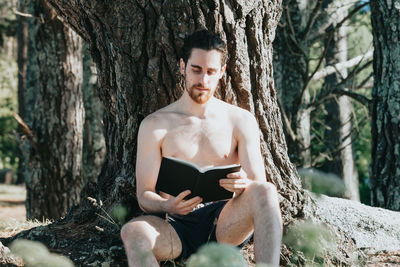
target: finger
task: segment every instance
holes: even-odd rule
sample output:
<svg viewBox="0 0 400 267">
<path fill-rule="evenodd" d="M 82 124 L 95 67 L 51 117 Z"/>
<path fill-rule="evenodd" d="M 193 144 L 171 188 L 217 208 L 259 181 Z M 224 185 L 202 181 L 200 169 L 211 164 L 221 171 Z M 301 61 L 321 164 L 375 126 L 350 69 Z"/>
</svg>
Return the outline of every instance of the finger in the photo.
<svg viewBox="0 0 400 267">
<path fill-rule="evenodd" d="M 230 192 L 239 194 L 240 193 L 246 189 L 244 188 L 231 188 L 225 187 L 223 188 Z"/>
<path fill-rule="evenodd" d="M 247 183 L 246 179 L 220 179 L 219 181 L 220 185 L 225 184 L 225 185 L 234 184 L 247 184 Z"/>
<path fill-rule="evenodd" d="M 180 213 L 185 214 L 186 214 L 194 210 L 201 202 L 200 200 L 200 202 L 196 202 L 189 206 L 181 207 L 179 208 L 180 212 Z"/>
<path fill-rule="evenodd" d="M 232 173 L 227 174 L 227 176 L 225 177 L 230 178 L 241 178 L 241 173 L 239 172 L 236 172 Z"/>
<path fill-rule="evenodd" d="M 192 192 L 190 190 L 186 190 L 182 192 L 177 196 L 176 197 L 176 202 L 180 202 L 187 196 Z"/>
<path fill-rule="evenodd" d="M 228 183 L 226 184 L 220 184 L 220 186 L 227 190 L 231 192 L 240 191 L 245 189 L 249 186 L 245 183 L 241 183 L 239 184 L 233 183 L 235 184 Z"/>
<path fill-rule="evenodd" d="M 191 206 L 196 205 L 202 202 L 202 198 L 197 196 L 198 197 L 195 197 L 185 201 L 181 201 L 180 204 L 180 208 L 183 208 Z"/>
</svg>

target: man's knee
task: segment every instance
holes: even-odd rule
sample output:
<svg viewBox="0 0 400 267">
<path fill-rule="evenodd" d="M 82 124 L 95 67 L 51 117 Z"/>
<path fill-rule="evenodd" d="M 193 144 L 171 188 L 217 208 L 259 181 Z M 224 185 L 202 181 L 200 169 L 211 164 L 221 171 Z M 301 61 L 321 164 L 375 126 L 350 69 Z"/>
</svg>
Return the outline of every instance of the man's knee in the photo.
<svg viewBox="0 0 400 267">
<path fill-rule="evenodd" d="M 260 182 L 256 181 L 251 184 L 248 188 L 251 194 L 253 201 L 254 204 L 259 207 L 271 208 L 275 207 L 279 204 L 278 199 L 278 195 L 276 187 L 272 183 L 266 182 Z"/>
<path fill-rule="evenodd" d="M 121 234 L 121 238 L 125 244 L 125 242 L 128 242 L 134 240 L 141 240 L 145 239 L 150 241 L 153 240 L 158 233 L 157 232 L 148 222 L 141 220 L 136 220 L 129 222 L 123 226 L 120 233 Z"/>
</svg>

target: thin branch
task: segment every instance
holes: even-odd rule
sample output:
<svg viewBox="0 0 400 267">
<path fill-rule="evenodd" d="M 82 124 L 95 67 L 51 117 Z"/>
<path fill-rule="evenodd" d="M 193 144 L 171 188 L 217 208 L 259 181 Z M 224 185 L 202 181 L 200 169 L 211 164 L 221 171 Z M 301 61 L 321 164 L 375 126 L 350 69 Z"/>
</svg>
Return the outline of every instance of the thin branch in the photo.
<svg viewBox="0 0 400 267">
<path fill-rule="evenodd" d="M 280 109 L 283 120 L 282 120 L 284 124 L 286 130 L 292 140 L 295 141 L 297 140 L 296 135 L 293 130 L 291 126 L 290 120 L 288 119 L 287 115 L 280 98 L 278 95 L 277 98 L 278 105 Z"/>
<path fill-rule="evenodd" d="M 302 89 L 301 96 L 303 96 L 304 92 L 305 91 L 307 87 L 309 82 L 310 82 L 312 78 L 315 74 L 321 65 L 323 61 L 326 57 L 327 52 L 329 47 L 330 41 L 332 40 L 333 36 L 333 32 L 332 30 L 329 34 L 328 38 L 326 42 L 322 56 L 321 56 L 317 65 L 313 72 L 310 76 L 308 76 Z"/>
<path fill-rule="evenodd" d="M 326 90 L 322 90 L 320 94 L 316 97 L 314 98 L 313 102 L 311 102 L 308 106 L 308 108 L 311 108 L 316 107 L 323 103 L 326 99 L 329 99 L 332 95 L 332 89 L 324 89 Z M 346 85 L 346 84 L 350 78 L 351 78 L 360 72 L 367 67 L 372 63 L 372 60 L 358 68 L 356 68 L 344 79 L 339 83 L 336 86 L 339 88 Z M 367 107 L 370 112 L 371 110 L 372 106 L 368 104 L 368 105 L 365 106 Z M 367 80 L 363 80 L 363 84 L 370 78 L 372 74 L 371 73 Z M 364 104 L 363 101 L 362 104 Z M 317 99 L 316 101 L 315 98 Z"/>
<path fill-rule="evenodd" d="M 334 31 L 342 26 L 342 25 L 345 21 L 349 19 L 353 16 L 360 10 L 364 7 L 370 4 L 367 2 L 359 6 L 354 9 L 334 27 L 329 31 Z M 328 22 L 321 26 L 320 28 L 315 34 L 311 35 L 310 36 L 309 41 L 310 39 L 311 43 L 314 43 L 315 40 L 326 34 L 326 31 L 332 23 L 332 21 L 328 21 Z"/>
<path fill-rule="evenodd" d="M 334 73 L 338 70 L 346 68 L 350 68 L 360 64 L 363 61 L 372 57 L 373 55 L 373 51 L 371 50 L 366 53 L 366 54 L 358 56 L 347 61 L 338 63 L 332 66 L 328 66 L 322 70 L 318 71 L 312 76 L 312 80 L 318 80 L 324 78 L 329 75 Z"/>
<path fill-rule="evenodd" d="M 310 17 L 308 21 L 305 29 L 302 35 L 302 40 L 306 40 L 307 37 L 311 30 L 312 26 L 313 26 L 316 19 L 318 15 L 321 8 L 323 2 L 322 0 L 318 0 L 318 1 L 312 12 Z"/>
<path fill-rule="evenodd" d="M 358 68 L 356 68 L 344 79 L 337 85 L 339 86 L 346 85 L 348 81 L 349 80 L 357 74 L 361 72 L 362 70 L 366 68 L 371 64 L 372 64 L 373 61 L 371 60 L 367 62 L 362 66 Z"/>
<path fill-rule="evenodd" d="M 356 86 L 356 89 L 367 88 L 372 88 L 373 86 L 373 84 L 367 84 L 368 81 L 373 77 L 373 73 L 371 72 L 361 83 Z"/>
<path fill-rule="evenodd" d="M 359 102 L 368 108 L 369 113 L 371 116 L 372 108 L 372 100 L 362 95 L 348 90 L 338 89 L 334 89 L 330 91 L 331 93 L 342 96 L 343 95 L 345 95 Z"/>
<path fill-rule="evenodd" d="M 307 55 L 299 44 L 296 38 L 296 34 L 293 25 L 289 10 L 289 9 L 286 5 L 285 12 L 285 18 L 287 25 L 288 26 L 284 29 L 289 28 L 289 32 L 288 34 L 289 38 L 293 43 L 294 47 L 300 52 L 302 56 L 307 57 Z M 288 47 L 292 47 L 290 46 L 288 45 Z M 296 53 L 294 54 L 299 54 L 297 53 Z M 285 39 L 287 39 L 286 37 Z"/>
<path fill-rule="evenodd" d="M 35 16 L 31 14 L 22 12 L 17 10 L 13 10 L 13 11 L 15 14 L 20 16 L 23 17 L 31 18 L 39 20 L 42 23 L 44 23 L 44 20 L 42 16 L 40 17 Z"/>
<path fill-rule="evenodd" d="M 360 135 L 360 131 L 359 131 L 358 127 L 364 125 L 367 121 L 368 117 L 367 116 L 358 122 L 354 117 L 350 120 L 355 120 L 357 123 L 357 127 L 351 127 L 351 129 L 348 135 L 343 138 L 344 139 L 351 137 L 351 142 L 345 145 L 338 144 L 335 148 L 336 149 L 328 149 L 324 152 L 319 153 L 319 154 L 313 161 L 311 166 L 316 167 L 317 162 L 321 159 L 325 158 L 329 160 L 332 160 L 339 153 L 350 144 L 351 146 Z M 317 138 L 320 143 L 321 144 L 325 143 L 325 139 L 328 137 L 322 137 L 318 138 Z M 316 132 L 317 132 L 315 128 L 313 126 L 312 129 Z M 329 134 L 333 136 L 334 133 Z M 325 126 L 324 124 L 323 127 Z"/>
<path fill-rule="evenodd" d="M 12 114 L 20 126 L 22 131 L 25 133 L 31 144 L 37 152 L 38 150 L 39 152 L 37 143 L 36 141 L 36 138 L 33 132 L 29 127 L 22 119 L 18 114 L 14 113 Z"/>
<path fill-rule="evenodd" d="M 14 13 L 17 15 L 24 17 L 36 18 L 38 17 L 34 17 L 32 14 L 26 13 L 21 12 L 17 10 L 14 10 Z"/>
</svg>

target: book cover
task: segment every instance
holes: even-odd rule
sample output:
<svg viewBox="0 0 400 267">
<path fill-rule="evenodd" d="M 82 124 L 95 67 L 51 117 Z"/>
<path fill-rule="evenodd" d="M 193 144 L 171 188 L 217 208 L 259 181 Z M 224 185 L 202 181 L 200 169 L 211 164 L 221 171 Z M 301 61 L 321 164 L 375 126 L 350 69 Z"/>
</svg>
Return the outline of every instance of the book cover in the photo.
<svg viewBox="0 0 400 267">
<path fill-rule="evenodd" d="M 219 185 L 219 179 L 226 178 L 226 175 L 230 173 L 240 171 L 241 166 L 237 164 L 211 167 L 203 169 L 199 168 L 196 164 L 188 161 L 172 157 L 163 157 L 161 164 L 156 186 L 156 190 L 158 190 L 169 194 L 175 196 L 184 191 L 189 189 L 192 193 L 185 198 L 188 199 L 197 196 L 201 196 L 204 202 L 208 202 L 232 198 L 233 194 L 232 192 L 226 190 Z"/>
</svg>

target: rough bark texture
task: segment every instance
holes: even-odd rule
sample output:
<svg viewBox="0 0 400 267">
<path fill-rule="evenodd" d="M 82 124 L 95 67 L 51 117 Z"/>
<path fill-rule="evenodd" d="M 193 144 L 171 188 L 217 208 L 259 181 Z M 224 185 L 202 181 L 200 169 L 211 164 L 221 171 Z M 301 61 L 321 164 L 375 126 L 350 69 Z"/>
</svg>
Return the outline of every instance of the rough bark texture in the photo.
<svg viewBox="0 0 400 267">
<path fill-rule="evenodd" d="M 374 86 L 372 94 L 373 103 L 372 118 L 372 166 L 371 175 L 372 193 L 371 200 L 373 205 L 394 210 L 400 210 L 400 116 L 400 18 L 400 1 L 378 0 L 373 0 L 371 4 L 374 47 Z"/>
<path fill-rule="evenodd" d="M 65 215 L 69 207 L 79 203 L 82 183 L 81 167 L 82 157 L 82 139 L 84 112 L 81 87 L 82 79 L 81 38 L 56 17 L 54 13 L 40 1 L 34 1 L 34 12 L 35 16 L 42 19 L 35 34 L 35 42 L 37 50 L 38 80 L 38 87 L 32 129 L 35 135 L 36 145 L 32 146 L 29 158 L 29 167 L 26 185 L 27 185 L 27 218 L 32 219 L 50 218 L 55 219 Z"/>
<path fill-rule="evenodd" d="M 97 77 L 96 68 L 89 54 L 88 47 L 85 43 L 83 47 L 83 85 L 82 85 L 85 114 L 85 119 L 83 137 L 83 161 L 82 163 L 83 167 L 84 185 L 88 182 L 96 182 L 104 160 L 105 154 L 105 144 L 103 124 L 102 119 L 104 111 L 103 105 L 97 94 Z"/>
<path fill-rule="evenodd" d="M 329 128 L 325 131 L 326 141 L 326 145 L 332 156 L 324 163 L 323 170 L 337 175 L 343 179 L 346 188 L 345 197 L 356 201 L 360 201 L 358 182 L 358 174 L 353 155 L 352 138 L 352 132 L 353 106 L 348 96 L 334 96 L 325 106 L 328 114 L 326 115 L 325 122 Z M 326 65 L 333 65 L 347 61 L 347 23 L 345 23 L 335 31 L 332 37 L 328 42 L 328 47 L 326 61 Z M 339 84 L 347 77 L 348 73 L 347 68 L 341 68 L 335 73 L 326 77 L 324 86 L 327 91 L 339 88 L 346 91 L 346 84 Z M 341 21 L 348 15 L 348 9 L 353 2 L 346 1 L 336 1 L 332 7 L 338 10 L 338 20 Z"/>
<path fill-rule="evenodd" d="M 17 53 L 18 75 L 18 113 L 21 118 L 25 121 L 25 93 L 26 89 L 27 67 L 28 41 L 28 23 L 27 18 L 22 16 L 18 16 L 18 26 L 17 30 L 18 48 Z M 17 174 L 17 184 L 25 182 L 24 170 L 25 168 L 25 161 L 23 156 L 22 145 L 18 156 L 19 158 L 19 162 Z M 18 0 L 18 8 L 20 12 L 27 12 L 27 7 L 26 2 L 23 0 Z M 18 130 L 19 135 L 22 136 L 23 134 L 22 130 L 20 127 Z"/>
<path fill-rule="evenodd" d="M 310 100 L 308 89 L 309 56 L 311 44 L 307 39 L 302 36 L 307 26 L 307 19 L 310 15 L 312 2 L 285 0 L 283 2 L 283 12 L 280 24 L 277 30 L 277 37 L 274 43 L 274 76 L 281 105 L 281 110 L 284 114 L 285 123 L 284 126 L 290 159 L 297 166 L 306 168 L 311 167 L 310 130 L 310 109 L 306 108 Z"/>
</svg>

